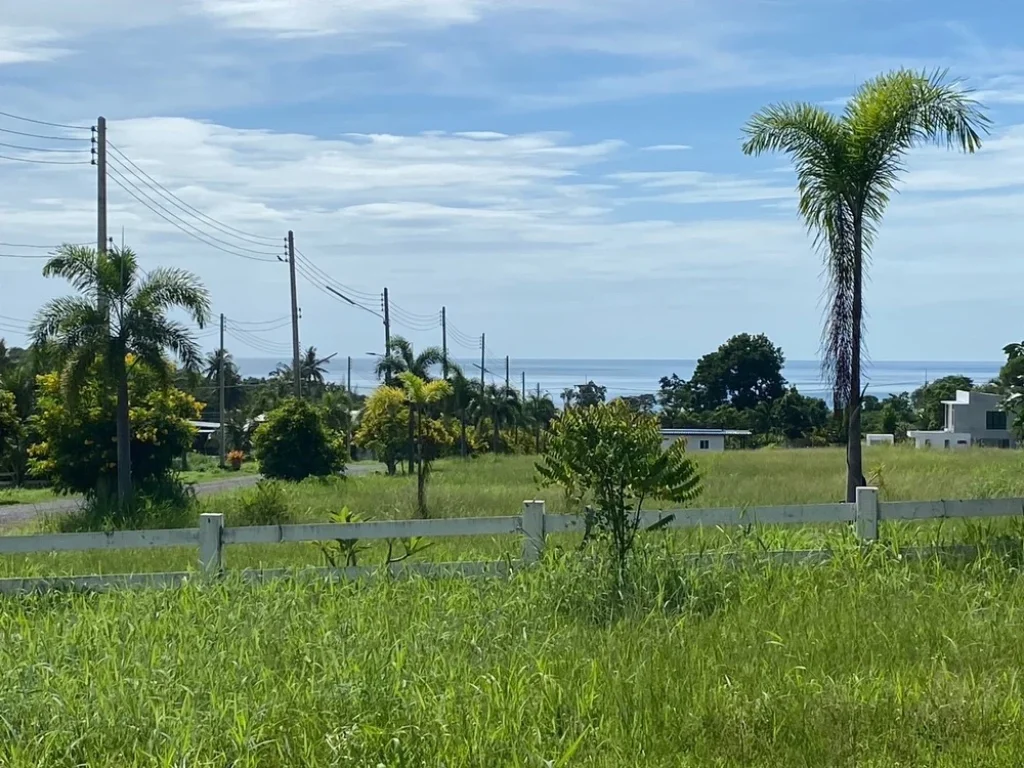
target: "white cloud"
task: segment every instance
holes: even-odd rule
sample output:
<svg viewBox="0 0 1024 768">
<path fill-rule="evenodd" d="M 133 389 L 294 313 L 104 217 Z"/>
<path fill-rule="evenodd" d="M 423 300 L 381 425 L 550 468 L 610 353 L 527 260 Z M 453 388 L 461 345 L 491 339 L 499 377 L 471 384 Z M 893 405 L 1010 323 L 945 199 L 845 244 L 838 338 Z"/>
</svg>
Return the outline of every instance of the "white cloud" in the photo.
<svg viewBox="0 0 1024 768">
<path fill-rule="evenodd" d="M 692 146 L 681 144 L 661 144 L 657 145 L 653 145 L 641 148 L 643 151 L 656 152 L 663 152 L 684 151 L 692 149 Z"/>
<path fill-rule="evenodd" d="M 62 36 L 47 28 L 20 27 L 0 25 L 0 66 L 4 65 L 51 61 L 68 54 L 69 50 L 57 45 Z"/>
</svg>

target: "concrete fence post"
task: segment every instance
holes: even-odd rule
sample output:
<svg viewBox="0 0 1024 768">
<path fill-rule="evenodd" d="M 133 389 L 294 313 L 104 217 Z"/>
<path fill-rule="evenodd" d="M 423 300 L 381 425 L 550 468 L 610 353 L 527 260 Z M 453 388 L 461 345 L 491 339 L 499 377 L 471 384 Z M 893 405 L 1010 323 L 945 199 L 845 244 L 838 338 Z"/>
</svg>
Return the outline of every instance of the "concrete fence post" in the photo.
<svg viewBox="0 0 1024 768">
<path fill-rule="evenodd" d="M 543 555 L 545 543 L 545 502 L 541 500 L 527 500 L 523 502 L 522 523 L 522 531 L 524 536 L 522 560 L 524 564 L 532 564 L 538 562 Z"/>
<path fill-rule="evenodd" d="M 858 487 L 856 491 L 856 508 L 855 515 L 857 536 L 863 542 L 873 542 L 878 540 L 879 511 L 878 498 L 878 489 L 874 487 Z"/>
<path fill-rule="evenodd" d="M 207 575 L 219 575 L 223 568 L 223 549 L 222 534 L 224 526 L 224 514 L 205 513 L 200 515 L 199 528 L 199 561 L 200 569 Z"/>
</svg>

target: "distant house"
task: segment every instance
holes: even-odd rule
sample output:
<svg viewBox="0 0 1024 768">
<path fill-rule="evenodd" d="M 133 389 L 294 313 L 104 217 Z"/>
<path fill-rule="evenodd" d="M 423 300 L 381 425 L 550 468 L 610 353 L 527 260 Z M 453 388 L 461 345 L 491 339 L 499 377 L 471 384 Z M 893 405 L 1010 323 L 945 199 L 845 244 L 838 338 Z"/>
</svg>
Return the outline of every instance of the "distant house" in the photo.
<svg viewBox="0 0 1024 768">
<path fill-rule="evenodd" d="M 942 430 L 910 430 L 907 434 L 918 448 L 931 447 L 962 449 L 972 445 L 1005 448 L 1016 447 L 1016 440 L 1009 428 L 1009 415 L 1003 405 L 1003 398 L 997 394 L 957 390 L 955 400 L 942 401 L 944 409 L 944 424 Z"/>
<path fill-rule="evenodd" d="M 749 437 L 752 433 L 748 430 L 706 429 L 685 429 L 661 429 L 662 447 L 667 448 L 679 439 L 685 440 L 687 452 L 721 452 L 725 451 L 726 437 Z"/>
<path fill-rule="evenodd" d="M 864 435 L 867 446 L 890 445 L 894 445 L 895 439 L 893 434 L 883 434 L 874 433 Z"/>
</svg>

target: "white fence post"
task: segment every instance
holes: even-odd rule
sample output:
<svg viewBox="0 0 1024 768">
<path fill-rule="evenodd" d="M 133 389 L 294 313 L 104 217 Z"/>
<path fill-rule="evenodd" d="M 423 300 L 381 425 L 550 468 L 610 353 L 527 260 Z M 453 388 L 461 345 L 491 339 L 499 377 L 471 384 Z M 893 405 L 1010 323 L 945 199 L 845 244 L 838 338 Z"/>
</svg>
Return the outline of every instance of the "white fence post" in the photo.
<svg viewBox="0 0 1024 768">
<path fill-rule="evenodd" d="M 522 559 L 524 564 L 530 564 L 538 562 L 543 554 L 545 542 L 545 502 L 541 500 L 527 500 L 523 502 L 522 525 L 522 530 L 524 537 Z"/>
<path fill-rule="evenodd" d="M 856 508 L 855 515 L 857 536 L 863 542 L 872 542 L 878 539 L 879 508 L 878 503 L 878 489 L 874 487 L 858 487 L 856 491 Z"/>
<path fill-rule="evenodd" d="M 217 575 L 223 570 L 223 551 L 222 534 L 224 527 L 224 519 L 223 514 L 204 513 L 200 515 L 199 528 L 199 561 L 201 570 L 208 575 Z"/>
</svg>

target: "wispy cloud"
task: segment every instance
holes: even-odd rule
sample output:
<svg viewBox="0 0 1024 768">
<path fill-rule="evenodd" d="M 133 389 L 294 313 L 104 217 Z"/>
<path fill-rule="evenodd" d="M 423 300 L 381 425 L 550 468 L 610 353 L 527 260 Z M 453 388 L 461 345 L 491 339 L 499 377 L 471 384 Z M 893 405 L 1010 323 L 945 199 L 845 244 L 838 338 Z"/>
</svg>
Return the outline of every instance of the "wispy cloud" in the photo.
<svg viewBox="0 0 1024 768">
<path fill-rule="evenodd" d="M 681 144 L 661 144 L 657 145 L 654 145 L 643 147 L 642 150 L 652 152 L 664 152 L 683 151 L 692 149 L 692 146 Z"/>
</svg>

